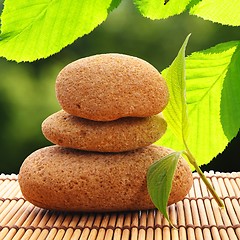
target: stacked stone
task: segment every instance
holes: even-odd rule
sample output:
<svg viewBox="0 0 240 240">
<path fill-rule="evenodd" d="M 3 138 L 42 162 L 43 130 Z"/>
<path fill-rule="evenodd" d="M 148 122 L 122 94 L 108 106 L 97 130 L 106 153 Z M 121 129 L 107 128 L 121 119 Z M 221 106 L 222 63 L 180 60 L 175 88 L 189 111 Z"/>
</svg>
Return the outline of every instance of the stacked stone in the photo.
<svg viewBox="0 0 240 240">
<path fill-rule="evenodd" d="M 155 208 L 147 192 L 146 179 L 147 168 L 154 162 L 173 151 L 169 149 L 152 145 L 165 133 L 167 125 L 161 114 L 168 101 L 168 91 L 165 81 L 156 69 L 148 63 L 138 58 L 120 54 L 102 54 L 80 59 L 68 65 L 59 73 L 56 83 L 56 94 L 62 110 L 48 117 L 42 124 L 42 131 L 46 138 L 56 145 L 40 149 L 33 153 L 24 161 L 19 174 L 19 181 L 22 192 L 26 199 L 42 208 L 72 211 L 115 211 L 145 209 Z M 192 184 L 192 175 L 187 163 L 181 157 L 175 173 L 171 192 L 168 204 L 179 201 L 187 194 Z"/>
</svg>

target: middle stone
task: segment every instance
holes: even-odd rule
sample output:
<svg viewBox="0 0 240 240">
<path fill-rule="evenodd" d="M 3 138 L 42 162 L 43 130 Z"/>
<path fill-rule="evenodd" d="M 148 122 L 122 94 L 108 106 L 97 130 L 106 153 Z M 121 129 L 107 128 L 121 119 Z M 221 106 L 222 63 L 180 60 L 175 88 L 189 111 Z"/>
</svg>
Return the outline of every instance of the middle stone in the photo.
<svg viewBox="0 0 240 240">
<path fill-rule="evenodd" d="M 94 121 L 73 116 L 67 113 L 63 110 L 61 110 L 53 114 L 46 119 L 42 124 L 42 132 L 47 139 L 53 143 L 61 146 L 89 151 L 106 152 L 120 152 L 132 150 L 147 146 L 155 142 L 162 137 L 166 130 L 167 126 L 166 122 L 162 116 L 162 114 L 154 115 L 155 116 L 141 118 L 137 117 L 128 117 L 122 118 L 112 121 L 104 122 L 106 121 Z"/>
</svg>

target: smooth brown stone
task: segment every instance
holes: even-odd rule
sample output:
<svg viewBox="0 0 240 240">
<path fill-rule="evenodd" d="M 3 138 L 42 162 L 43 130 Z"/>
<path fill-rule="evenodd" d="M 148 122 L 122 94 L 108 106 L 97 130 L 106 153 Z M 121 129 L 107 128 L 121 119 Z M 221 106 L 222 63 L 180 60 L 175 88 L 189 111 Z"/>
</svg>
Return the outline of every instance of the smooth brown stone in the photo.
<svg viewBox="0 0 240 240">
<path fill-rule="evenodd" d="M 150 165 L 155 161 L 172 152 L 172 150 L 157 146 L 152 145 L 147 147 L 132 151 L 121 153 L 96 153 L 64 148 L 57 146 L 52 146 L 37 150 L 28 157 L 26 159 L 22 165 L 19 174 L 19 183 L 24 197 L 30 202 L 37 206 L 48 209 L 72 211 L 95 212 L 137 210 L 152 209 L 154 206 L 148 194 L 147 188 L 146 177 L 147 171 Z M 174 203 L 183 199 L 190 189 L 193 183 L 192 173 L 186 161 L 180 157 L 172 184 L 172 188 L 168 204 Z"/>
<path fill-rule="evenodd" d="M 139 58 L 121 54 L 104 54 L 96 55 L 80 59 L 69 64 L 61 70 L 57 77 L 56 84 L 56 96 L 63 110 L 75 116 L 97 121 L 109 121 L 124 117 L 146 117 L 158 114 L 164 109 L 168 102 L 169 96 L 167 86 L 165 81 L 157 69 L 147 62 Z"/>
<path fill-rule="evenodd" d="M 155 115 L 150 117 L 140 118 L 133 117 L 123 118 L 117 120 L 104 122 L 94 121 L 73 116 L 62 110 L 49 116 L 42 124 L 42 132 L 47 139 L 53 143 L 64 147 L 68 147 L 82 150 L 104 152 L 119 152 L 137 149 L 138 148 L 147 146 L 157 141 L 166 132 L 167 125 L 161 114 Z"/>
</svg>

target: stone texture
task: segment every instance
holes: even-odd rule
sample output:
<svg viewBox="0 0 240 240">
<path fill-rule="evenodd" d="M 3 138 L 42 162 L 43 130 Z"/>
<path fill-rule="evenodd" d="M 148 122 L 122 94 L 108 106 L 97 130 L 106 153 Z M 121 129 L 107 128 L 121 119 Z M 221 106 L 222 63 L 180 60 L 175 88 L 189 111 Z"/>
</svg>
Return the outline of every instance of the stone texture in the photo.
<svg viewBox="0 0 240 240">
<path fill-rule="evenodd" d="M 42 131 L 46 138 L 53 143 L 61 146 L 90 151 L 107 152 L 119 152 L 137 149 L 138 148 L 147 146 L 157 141 L 166 132 L 167 125 L 161 114 L 156 115 L 149 117 L 141 118 L 131 117 L 121 118 L 117 120 L 104 122 L 94 121 L 73 116 L 62 110 L 49 116 L 42 124 Z"/>
<path fill-rule="evenodd" d="M 128 116 L 137 117 L 146 117 L 158 114 L 164 109 L 168 101 L 168 91 L 166 83 L 159 72 L 150 63 L 138 58 L 121 54 L 101 54 L 80 59 L 69 64 L 61 70 L 57 77 L 56 84 L 56 95 L 59 102 L 63 109 L 70 114 L 83 118 L 99 121 L 109 121 Z"/>
<path fill-rule="evenodd" d="M 23 194 L 26 199 L 35 205 L 43 208 L 50 209 L 73 211 L 92 211 L 97 212 L 112 211 L 141 210 L 154 208 L 147 191 L 146 178 L 147 169 L 153 162 L 166 155 L 172 152 L 172 150 L 157 146 L 152 145 L 147 147 L 132 151 L 121 153 L 97 153 L 52 146 L 37 150 L 28 157 L 26 159 L 22 165 L 19 175 L 19 183 Z M 169 204 L 182 200 L 189 191 L 193 182 L 192 173 L 188 165 L 184 159 L 180 157 L 174 177 L 171 194 L 170 193 Z"/>
</svg>

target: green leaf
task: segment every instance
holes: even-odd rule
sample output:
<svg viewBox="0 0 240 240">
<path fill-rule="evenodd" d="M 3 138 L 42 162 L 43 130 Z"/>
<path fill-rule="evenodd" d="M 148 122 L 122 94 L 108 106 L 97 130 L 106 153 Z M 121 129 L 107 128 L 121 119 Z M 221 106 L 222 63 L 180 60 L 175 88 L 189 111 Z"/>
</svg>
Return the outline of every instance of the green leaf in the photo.
<svg viewBox="0 0 240 240">
<path fill-rule="evenodd" d="M 114 9 L 118 7 L 121 2 L 121 0 L 112 0 L 110 7 L 108 8 L 108 12 L 110 12 L 114 10 Z"/>
<path fill-rule="evenodd" d="M 110 0 L 83 0 L 79 1 L 75 0 L 70 1 L 58 0 L 34 0 L 30 1 L 10 0 L 5 0 L 3 12 L 1 18 L 0 53 L 0 55 L 10 60 L 14 60 L 18 62 L 23 61 L 33 61 L 41 58 L 45 58 L 59 51 L 64 47 L 76 40 L 77 38 L 89 33 L 96 27 L 105 20 L 108 14 L 108 9 L 112 1 Z"/>
<path fill-rule="evenodd" d="M 163 114 L 168 124 L 168 126 L 179 141 L 183 142 L 186 141 L 188 134 L 188 127 L 189 129 L 188 122 L 187 110 L 186 97 L 186 91 L 185 68 L 185 52 L 186 48 L 190 35 L 188 35 L 181 48 L 177 56 L 172 63 L 169 68 L 162 73 L 167 82 L 170 98 L 169 102 L 167 106 L 163 112 Z"/>
<path fill-rule="evenodd" d="M 190 14 L 196 15 L 206 20 L 210 20 L 214 22 L 216 22 L 227 25 L 236 26 L 240 26 L 240 16 L 239 12 L 240 6 L 240 1 L 236 0 L 232 1 L 226 0 L 218 0 L 212 1 L 206 0 L 202 0 L 191 9 L 190 10 Z"/>
<path fill-rule="evenodd" d="M 200 52 L 196 52 L 186 58 L 186 91 L 188 111 L 189 127 L 189 136 L 187 140 L 187 144 L 192 153 L 195 157 L 199 165 L 206 164 L 218 154 L 224 150 L 230 140 L 237 135 L 240 125 L 239 117 L 240 111 L 240 85 L 239 64 L 240 54 L 239 50 L 240 42 L 236 41 L 223 43 L 209 49 Z M 170 129 L 156 144 L 170 147 L 174 149 L 179 149 L 182 145 L 176 139 Z M 172 145 L 166 145 L 170 143 Z"/>
<path fill-rule="evenodd" d="M 236 51 L 239 42 L 228 42 L 216 46 L 207 50 L 193 54 L 187 58 L 186 62 L 187 84 L 187 100 L 189 112 L 189 120 L 191 128 L 191 132 L 188 141 L 188 145 L 199 164 L 206 164 L 214 157 L 224 150 L 229 141 L 224 132 L 221 122 L 220 112 L 221 101 L 228 100 L 220 98 L 223 88 L 223 84 L 225 81 L 238 82 L 240 77 L 236 75 L 232 78 L 226 78 L 231 65 L 233 55 Z M 229 103 L 221 103 L 224 104 L 235 104 L 235 100 L 229 99 Z M 239 119 L 232 120 L 234 121 L 239 124 Z M 240 92 L 235 97 L 239 96 Z"/>
<path fill-rule="evenodd" d="M 228 141 L 231 141 L 237 134 L 240 128 L 240 42 L 237 42 L 237 47 L 235 51 L 232 56 L 223 84 L 221 100 L 220 108 L 221 122 L 225 136 L 228 138 Z"/>
<path fill-rule="evenodd" d="M 154 204 L 169 222 L 170 222 L 170 220 L 167 211 L 167 205 L 172 186 L 172 182 L 180 154 L 180 152 L 174 152 L 153 163 L 149 168 L 147 174 L 147 185 L 148 191 L 152 201 Z"/>
<path fill-rule="evenodd" d="M 169 126 L 168 126 L 167 130 L 163 136 L 159 140 L 155 142 L 156 145 L 163 146 L 173 149 L 177 151 L 180 151 L 186 148 L 182 140 L 179 140 L 173 133 Z"/>
<path fill-rule="evenodd" d="M 165 19 L 171 16 L 179 14 L 183 12 L 186 8 L 190 0 L 180 0 L 182 1 L 176 0 L 171 0 L 167 1 L 163 0 L 134 0 L 134 2 L 141 14 L 145 17 L 147 17 L 153 20 L 156 19 Z"/>
</svg>

